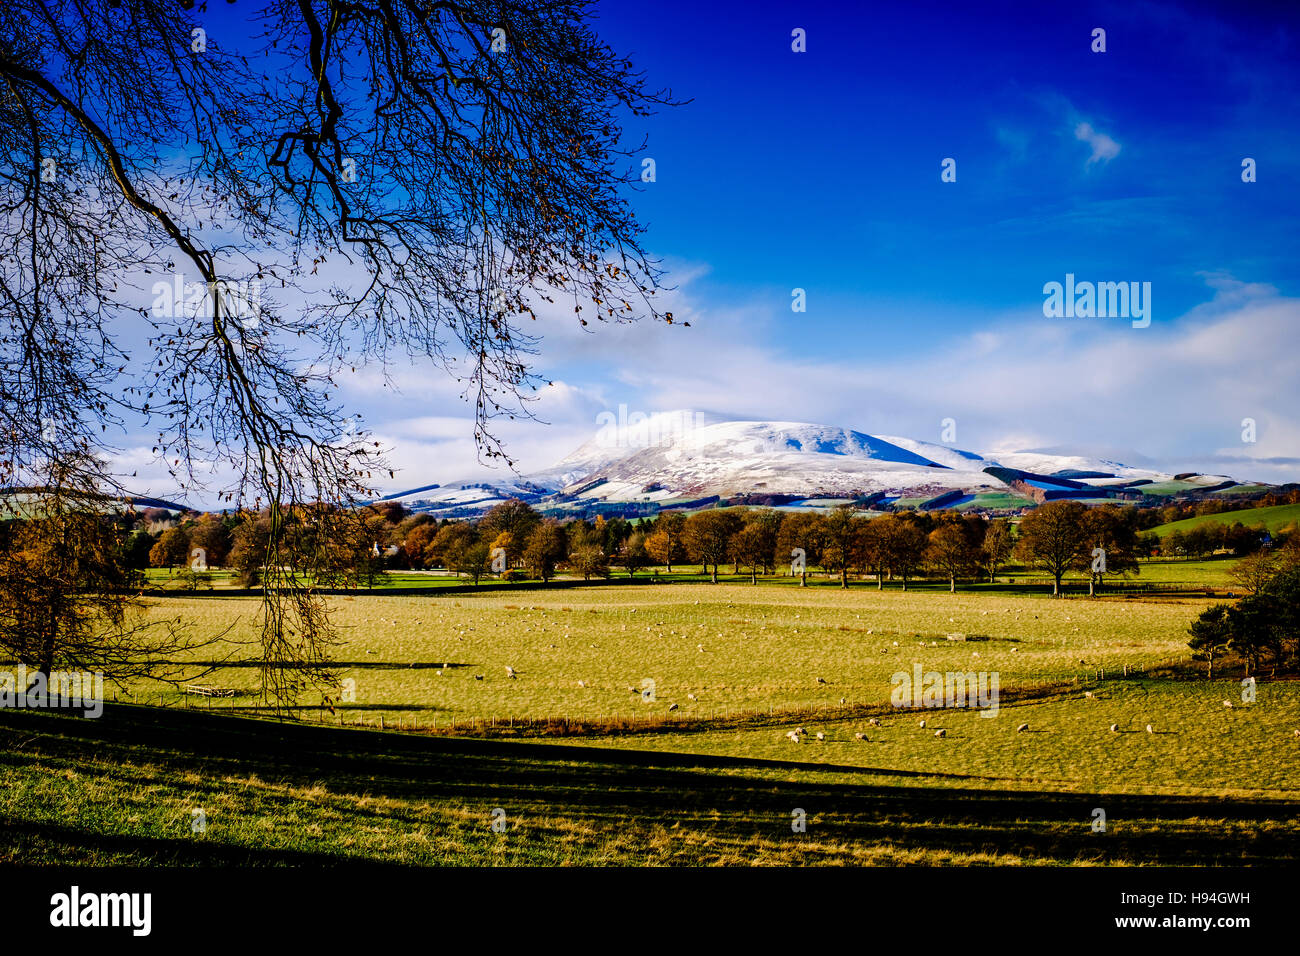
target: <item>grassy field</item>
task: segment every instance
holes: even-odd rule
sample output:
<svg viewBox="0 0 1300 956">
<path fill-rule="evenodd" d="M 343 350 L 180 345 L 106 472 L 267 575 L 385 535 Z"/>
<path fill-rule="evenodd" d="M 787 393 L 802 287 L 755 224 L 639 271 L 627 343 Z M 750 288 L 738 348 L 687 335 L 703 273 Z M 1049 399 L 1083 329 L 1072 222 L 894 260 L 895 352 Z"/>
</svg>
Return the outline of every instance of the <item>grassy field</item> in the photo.
<svg viewBox="0 0 1300 956">
<path fill-rule="evenodd" d="M 337 707 L 347 719 L 442 725 L 470 720 L 642 718 L 672 714 L 676 720 L 751 712 L 801 711 L 837 706 L 873 706 L 888 702 L 892 675 L 919 662 L 928 670 L 998 671 L 1004 693 L 1156 667 L 1186 659 L 1186 627 L 1207 602 L 1199 600 L 1052 599 L 991 593 L 788 587 L 686 583 L 589 588 L 564 592 L 492 592 L 439 597 L 358 595 L 332 599 L 342 641 L 337 651 L 342 678 L 355 681 L 355 701 Z M 258 599 L 213 597 L 157 601 L 152 613 L 195 620 L 201 633 L 217 633 L 233 620 L 239 621 L 231 639 L 251 641 Z M 248 691 L 257 686 L 255 667 L 225 667 L 202 680 L 207 685 Z M 137 695 L 163 693 L 171 703 L 181 699 L 179 692 L 146 686 L 133 689 Z M 248 706 L 247 697 L 203 702 L 214 707 Z M 645 680 L 654 681 L 654 703 L 644 701 L 641 691 Z M 321 696 L 299 702 L 320 714 Z"/>
<path fill-rule="evenodd" d="M 401 863 L 1229 863 L 1295 860 L 1300 835 L 1300 682 L 1260 679 L 1256 701 L 1243 702 L 1237 674 L 1212 683 L 1189 678 L 1186 628 L 1210 599 L 1177 591 L 1062 599 L 987 587 L 962 591 L 807 587 L 779 579 L 761 584 L 636 584 L 567 590 L 332 597 L 341 636 L 339 673 L 356 697 L 326 709 L 317 693 L 287 722 L 251 718 L 255 697 L 204 698 L 142 684 L 120 699 L 168 706 L 112 705 L 98 722 L 23 711 L 0 711 L 0 860 L 57 859 L 81 845 L 99 862 L 308 863 L 363 859 Z M 963 709 L 896 710 L 890 700 L 894 674 L 925 671 L 999 674 L 1000 706 L 994 718 Z M 214 596 L 152 599 L 150 615 L 190 617 L 207 634 L 235 623 L 232 639 L 252 639 L 258 599 Z M 1154 562 L 1142 572 L 1181 585 L 1222 573 L 1231 562 Z M 201 678 L 208 687 L 252 691 L 258 670 L 248 661 Z M 201 838 L 189 833 L 190 811 L 198 805 L 211 823 Z M 1114 822 L 1103 839 L 1089 827 L 1097 806 Z M 793 809 L 807 810 L 808 834 L 790 832 Z M 513 822 L 505 835 L 489 827 L 496 806 Z M 785 735 L 802 724 L 800 743 Z"/>
<path fill-rule="evenodd" d="M 0 711 L 0 863 L 329 866 L 350 861 L 418 865 L 685 865 L 1278 864 L 1293 862 L 1300 850 L 1300 801 L 1236 797 L 1232 799 L 947 788 L 945 774 L 823 769 L 805 763 L 458 739 L 298 726 L 155 708 L 111 707 L 98 722 L 24 711 Z M 806 832 L 794 833 L 791 824 L 798 809 L 805 813 Z M 1106 812 L 1106 832 L 1092 830 L 1097 808 Z M 194 832 L 195 810 L 203 811 L 203 832 Z"/>
<path fill-rule="evenodd" d="M 1288 504 L 1226 512 L 1218 514 L 1193 517 L 1158 526 L 1152 530 L 1162 538 L 1176 531 L 1186 532 L 1196 527 L 1207 525 L 1231 525 L 1238 522 L 1247 527 L 1264 527 L 1270 532 L 1275 532 L 1288 526 L 1300 525 L 1300 504 Z"/>
</svg>

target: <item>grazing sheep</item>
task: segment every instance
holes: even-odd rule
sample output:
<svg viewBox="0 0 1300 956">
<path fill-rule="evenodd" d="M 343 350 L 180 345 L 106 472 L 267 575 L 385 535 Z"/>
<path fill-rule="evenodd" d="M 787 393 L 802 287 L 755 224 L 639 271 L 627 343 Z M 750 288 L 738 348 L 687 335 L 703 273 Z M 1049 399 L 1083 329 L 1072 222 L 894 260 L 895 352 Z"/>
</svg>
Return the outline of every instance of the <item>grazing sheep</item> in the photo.
<svg viewBox="0 0 1300 956">
<path fill-rule="evenodd" d="M 1228 708 L 1232 708 L 1233 706 L 1232 702 L 1228 700 L 1224 700 L 1223 705 Z"/>
<path fill-rule="evenodd" d="M 1029 723 L 1021 723 L 1017 728 L 1017 732 L 1025 732 L 1029 730 Z"/>
<path fill-rule="evenodd" d="M 867 721 L 869 725 L 875 727 L 879 727 L 880 723 L 879 719 L 875 718 L 871 718 Z"/>
<path fill-rule="evenodd" d="M 583 688 L 587 686 L 585 682 L 586 681 L 580 680 L 577 683 L 578 687 Z"/>
<path fill-rule="evenodd" d="M 668 706 L 669 712 L 678 710 L 678 704 L 674 703 Z"/>
<path fill-rule="evenodd" d="M 484 680 L 484 676 L 482 675 L 475 675 L 475 680 L 480 681 Z"/>
<path fill-rule="evenodd" d="M 1109 728 L 1110 732 L 1118 733 L 1120 729 L 1118 724 L 1112 724 Z"/>
<path fill-rule="evenodd" d="M 820 741 L 826 740 L 824 732 L 816 732 L 816 739 Z"/>
<path fill-rule="evenodd" d="M 512 679 L 516 679 L 516 673 L 511 666 L 506 666 L 505 669 L 508 678 Z"/>
<path fill-rule="evenodd" d="M 1146 733 L 1152 734 L 1155 732 L 1152 724 L 1146 724 Z"/>
<path fill-rule="evenodd" d="M 858 732 L 853 735 L 856 740 L 862 740 L 864 741 L 868 739 L 865 733 Z"/>
<path fill-rule="evenodd" d="M 786 738 L 793 739 L 797 738 L 798 734 L 792 730 L 793 731 L 788 731 L 785 735 Z"/>
<path fill-rule="evenodd" d="M 838 700 L 840 704 L 843 705 L 847 703 L 846 698 L 842 697 Z"/>
<path fill-rule="evenodd" d="M 697 644 L 697 648 L 698 652 L 702 653 L 704 652 L 704 648 L 702 644 Z"/>
<path fill-rule="evenodd" d="M 821 684 L 826 684 L 827 682 L 824 678 L 820 677 L 816 677 L 816 683 Z"/>
<path fill-rule="evenodd" d="M 919 727 L 923 730 L 926 726 L 926 720 L 923 719 L 919 721 Z"/>
<path fill-rule="evenodd" d="M 1300 729 L 1296 729 L 1294 732 L 1294 736 L 1299 737 L 1300 737 Z"/>
<path fill-rule="evenodd" d="M 807 731 L 802 726 L 795 729 L 794 733 L 798 735 L 806 735 Z"/>
<path fill-rule="evenodd" d="M 698 697 L 696 695 L 688 693 L 687 697 L 688 697 L 689 700 L 694 701 L 698 701 Z"/>
<path fill-rule="evenodd" d="M 790 737 L 793 743 L 798 744 L 801 742 L 801 737 L 797 734 L 791 734 Z"/>
<path fill-rule="evenodd" d="M 1088 698 L 1093 698 L 1095 694 L 1091 691 L 1085 691 L 1085 697 Z"/>
<path fill-rule="evenodd" d="M 934 737 L 941 738 L 946 737 L 946 729 L 939 729 L 935 731 Z"/>
</svg>

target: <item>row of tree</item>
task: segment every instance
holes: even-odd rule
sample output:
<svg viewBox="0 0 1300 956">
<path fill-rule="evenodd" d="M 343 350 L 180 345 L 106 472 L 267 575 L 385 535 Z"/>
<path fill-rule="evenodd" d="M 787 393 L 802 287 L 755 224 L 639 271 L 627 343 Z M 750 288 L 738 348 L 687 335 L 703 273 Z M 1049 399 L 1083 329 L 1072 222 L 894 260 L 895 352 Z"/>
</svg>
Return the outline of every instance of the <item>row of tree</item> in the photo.
<svg viewBox="0 0 1300 956">
<path fill-rule="evenodd" d="M 1213 679 L 1216 662 L 1240 661 L 1246 676 L 1254 675 L 1263 666 L 1270 666 L 1274 675 L 1280 670 L 1294 670 L 1300 666 L 1300 538 L 1292 536 L 1284 547 L 1248 557 L 1233 567 L 1232 576 L 1248 593 L 1234 604 L 1217 604 L 1202 612 L 1190 629 L 1193 658 L 1207 663 L 1207 676 Z"/>
</svg>

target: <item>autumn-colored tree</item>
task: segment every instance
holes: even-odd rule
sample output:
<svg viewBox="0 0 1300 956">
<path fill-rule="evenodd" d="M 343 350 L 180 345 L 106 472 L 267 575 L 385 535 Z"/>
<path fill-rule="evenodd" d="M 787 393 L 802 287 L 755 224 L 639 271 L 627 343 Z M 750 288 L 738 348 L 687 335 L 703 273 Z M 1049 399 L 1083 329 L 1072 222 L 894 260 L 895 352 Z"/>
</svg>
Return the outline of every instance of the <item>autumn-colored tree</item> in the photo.
<svg viewBox="0 0 1300 956">
<path fill-rule="evenodd" d="M 143 678 L 175 682 L 197 677 L 208 668 L 177 663 L 223 636 L 215 633 L 202 638 L 165 613 L 150 619 L 139 596 L 144 577 L 126 566 L 123 535 L 100 490 L 81 483 L 88 472 L 51 464 L 51 480 L 26 505 L 25 513 L 8 524 L 0 541 L 0 655 L 48 678 L 53 670 L 99 672 L 110 681 L 122 682 Z"/>
<path fill-rule="evenodd" d="M 626 541 L 620 554 L 621 562 L 627 571 L 629 578 L 633 577 L 638 570 L 646 566 L 651 561 L 646 549 L 645 536 L 639 532 L 634 532 Z"/>
<path fill-rule="evenodd" d="M 799 573 L 801 586 L 807 586 L 807 566 L 820 564 L 825 535 L 824 519 L 821 515 L 811 512 L 790 512 L 783 517 L 777 539 L 777 556 L 779 560 L 790 559 L 793 567 L 798 556 L 797 551 L 802 551 L 802 560 Z"/>
<path fill-rule="evenodd" d="M 856 563 L 859 556 L 858 550 L 863 519 L 857 518 L 851 505 L 846 505 L 834 508 L 826 518 L 824 525 L 824 533 L 823 564 L 830 570 L 838 570 L 840 574 L 841 588 L 848 588 L 848 573 L 851 566 Z"/>
<path fill-rule="evenodd" d="M 149 556 L 151 567 L 173 569 L 187 565 L 190 560 L 190 540 L 188 530 L 180 526 L 176 526 L 165 531 L 151 549 Z"/>
<path fill-rule="evenodd" d="M 1045 569 L 1053 578 L 1053 596 L 1060 596 L 1062 579 L 1067 571 L 1078 564 L 1087 539 L 1084 521 L 1087 510 L 1085 505 L 1073 500 L 1058 500 L 1040 505 L 1022 519 L 1016 549 L 1024 563 Z"/>
<path fill-rule="evenodd" d="M 203 515 L 188 528 L 191 564 L 197 557 L 194 553 L 197 548 L 201 550 L 202 563 L 208 567 L 224 567 L 227 562 L 232 542 L 231 532 L 223 516 L 210 513 Z"/>
<path fill-rule="evenodd" d="M 890 567 L 892 571 L 901 578 L 902 588 L 905 592 L 911 577 L 923 567 L 927 536 L 917 520 L 908 515 L 897 517 L 889 538 Z"/>
<path fill-rule="evenodd" d="M 579 545 L 569 556 L 569 565 L 576 572 L 582 574 L 584 580 L 590 580 L 592 576 L 603 577 L 608 577 L 609 570 L 608 563 L 608 557 L 600 547 L 594 543 Z"/>
<path fill-rule="evenodd" d="M 729 549 L 733 559 L 739 565 L 749 569 L 752 584 L 757 584 L 757 570 L 769 558 L 771 541 L 765 529 L 756 523 L 750 521 L 732 535 L 729 544 Z"/>
<path fill-rule="evenodd" d="M 689 556 L 711 570 L 711 581 L 716 584 L 718 577 L 718 565 L 727 560 L 731 535 L 741 526 L 741 517 L 732 510 L 706 509 L 690 516 L 685 522 L 682 533 L 685 546 Z"/>
<path fill-rule="evenodd" d="M 1089 593 L 1092 597 L 1107 574 L 1119 574 L 1140 573 L 1138 534 L 1134 510 L 1111 504 L 1088 508 L 1081 518 L 1083 539 L 1077 566 L 1089 575 Z"/>
<path fill-rule="evenodd" d="M 998 570 L 1010 559 L 1014 546 L 1014 539 L 1011 522 L 1004 518 L 995 518 L 987 524 L 980 552 L 980 558 L 983 569 L 988 576 L 990 583 L 994 583 Z"/>
<path fill-rule="evenodd" d="M 432 562 L 430 549 L 438 530 L 435 522 L 425 522 L 415 526 L 408 531 L 403 540 L 403 547 L 414 568 L 427 568 Z"/>
<path fill-rule="evenodd" d="M 564 529 L 555 519 L 548 518 L 543 520 L 533 529 L 523 553 L 523 562 L 529 571 L 546 582 L 553 576 L 556 564 L 564 559 L 567 551 L 567 541 Z"/>
<path fill-rule="evenodd" d="M 687 558 L 683 540 L 683 531 L 686 519 L 685 515 L 679 511 L 667 511 L 661 513 L 655 521 L 654 530 L 646 542 L 647 550 L 653 559 L 665 565 L 667 573 L 672 573 L 672 563 Z"/>
<path fill-rule="evenodd" d="M 925 559 L 932 568 L 948 579 L 951 592 L 955 592 L 957 579 L 973 575 L 978 565 L 978 547 L 962 522 L 949 520 L 942 522 L 929 534 L 925 551 Z"/>
</svg>

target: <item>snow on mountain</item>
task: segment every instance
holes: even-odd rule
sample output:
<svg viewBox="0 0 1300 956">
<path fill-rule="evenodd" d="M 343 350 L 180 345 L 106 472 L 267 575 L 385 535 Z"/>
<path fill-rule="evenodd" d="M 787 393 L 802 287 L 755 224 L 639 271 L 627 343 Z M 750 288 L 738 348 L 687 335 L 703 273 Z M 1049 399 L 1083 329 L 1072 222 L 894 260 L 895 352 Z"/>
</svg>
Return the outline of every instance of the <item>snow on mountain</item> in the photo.
<svg viewBox="0 0 1300 956">
<path fill-rule="evenodd" d="M 924 498 L 957 490 L 968 496 L 985 491 L 1006 492 L 1006 468 L 1046 476 L 1056 475 L 1102 486 L 1138 479 L 1165 480 L 1171 476 L 1097 457 L 1028 450 L 988 457 L 946 445 L 895 436 L 876 436 L 836 426 L 785 421 L 709 421 L 695 413 L 682 411 L 641 416 L 621 410 L 604 414 L 597 435 L 551 468 L 526 476 L 502 476 L 501 480 L 453 482 L 391 497 L 434 510 L 484 510 L 504 498 L 519 496 L 534 500 L 645 503 L 752 494 L 833 497 L 881 492 L 889 496 Z M 992 467 L 1000 477 L 985 473 Z"/>
</svg>

